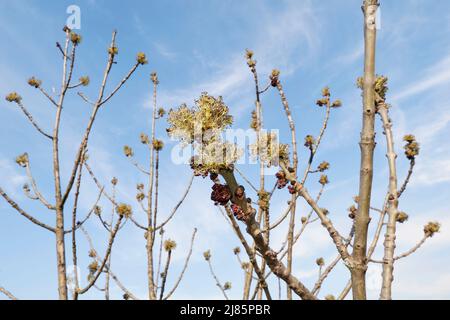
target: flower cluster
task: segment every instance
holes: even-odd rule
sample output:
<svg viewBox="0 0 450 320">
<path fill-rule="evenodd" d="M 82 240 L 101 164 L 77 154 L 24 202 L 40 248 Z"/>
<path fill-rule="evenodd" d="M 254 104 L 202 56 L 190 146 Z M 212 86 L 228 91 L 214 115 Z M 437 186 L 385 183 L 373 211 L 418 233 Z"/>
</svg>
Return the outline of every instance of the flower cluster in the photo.
<svg viewBox="0 0 450 320">
<path fill-rule="evenodd" d="M 404 147 L 406 157 L 410 160 L 414 160 L 417 155 L 419 155 L 420 150 L 420 146 L 416 139 L 414 135 L 407 135 L 402 139 L 407 143 Z"/>
<path fill-rule="evenodd" d="M 88 86 L 90 82 L 90 80 L 89 76 L 83 76 L 79 78 L 80 84 L 83 86 Z"/>
<path fill-rule="evenodd" d="M 349 213 L 349 217 L 352 219 L 355 219 L 356 217 L 357 211 L 358 211 L 355 205 L 353 205 L 349 208 L 348 209 Z"/>
<path fill-rule="evenodd" d="M 81 35 L 78 34 L 74 32 L 71 32 L 70 39 L 73 45 L 76 46 L 80 44 L 82 40 L 82 39 Z"/>
<path fill-rule="evenodd" d="M 388 84 L 388 78 L 384 76 L 377 75 L 376 78 L 374 86 L 375 91 L 379 96 L 379 97 L 385 101 L 388 90 L 387 82 Z M 363 90 L 364 86 L 364 78 L 360 76 L 357 80 L 357 87 Z"/>
<path fill-rule="evenodd" d="M 253 110 L 251 114 L 251 117 L 250 128 L 256 131 L 258 128 L 258 119 L 257 114 L 255 110 Z"/>
<path fill-rule="evenodd" d="M 304 186 L 299 183 L 300 182 L 291 181 L 291 185 L 289 186 L 288 187 L 289 193 L 291 194 L 295 194 L 299 192 L 303 187 Z"/>
<path fill-rule="evenodd" d="M 99 266 L 97 261 L 95 260 L 91 262 L 88 267 L 90 273 L 92 274 L 96 272 L 98 270 Z"/>
<path fill-rule="evenodd" d="M 220 205 L 224 206 L 230 201 L 232 196 L 231 191 L 228 185 L 223 185 L 219 184 L 215 183 L 212 188 L 211 199 L 216 205 Z"/>
<path fill-rule="evenodd" d="M 266 191 L 259 191 L 258 194 L 258 198 L 259 198 L 258 202 L 258 206 L 260 206 L 262 210 L 267 210 L 269 209 L 270 193 Z"/>
<path fill-rule="evenodd" d="M 246 216 L 243 210 L 240 206 L 236 204 L 232 204 L 231 207 L 232 210 L 235 217 L 240 221 L 245 221 L 246 217 Z"/>
<path fill-rule="evenodd" d="M 252 69 L 254 69 L 256 65 L 256 60 L 253 59 L 254 53 L 252 50 L 246 49 L 246 54 L 245 54 L 247 61 L 248 66 Z"/>
<path fill-rule="evenodd" d="M 328 162 L 324 161 L 318 165 L 317 169 L 319 172 L 323 172 L 329 169 L 330 165 Z"/>
<path fill-rule="evenodd" d="M 34 78 L 36 77 L 31 77 L 27 82 L 31 87 L 38 88 L 41 86 L 42 82 L 41 80 Z"/>
<path fill-rule="evenodd" d="M 170 126 L 167 131 L 170 136 L 179 140 L 187 144 L 193 143 L 195 140 L 199 143 L 204 143 L 205 134 L 215 131 L 221 132 L 233 123 L 233 119 L 229 112 L 228 106 L 223 102 L 222 97 L 214 97 L 203 92 L 199 99 L 195 101 L 195 106 L 192 108 L 187 107 L 185 104 L 181 105 L 178 109 L 169 111 L 168 118 L 168 122 Z"/>
<path fill-rule="evenodd" d="M 319 257 L 321 258 L 316 259 L 316 262 L 317 266 L 321 267 L 325 265 L 325 262 L 323 257 Z"/>
<path fill-rule="evenodd" d="M 150 142 L 149 136 L 147 134 L 143 133 L 141 133 L 140 136 L 140 140 L 142 144 L 144 144 L 148 145 Z"/>
<path fill-rule="evenodd" d="M 409 217 L 405 212 L 398 212 L 396 216 L 396 221 L 400 223 L 403 223 L 407 221 Z"/>
<path fill-rule="evenodd" d="M 151 80 L 154 83 L 152 84 L 158 85 L 159 83 L 158 77 L 156 72 L 152 72 L 150 76 Z"/>
<path fill-rule="evenodd" d="M 283 189 L 288 184 L 288 180 L 286 179 L 286 175 L 284 171 L 280 171 L 276 174 L 277 182 L 277 188 L 279 189 Z"/>
<path fill-rule="evenodd" d="M 133 149 L 130 147 L 126 145 L 126 146 L 123 147 L 123 151 L 126 157 L 133 157 L 134 155 Z"/>
<path fill-rule="evenodd" d="M 16 157 L 15 161 L 18 165 L 22 167 L 26 167 L 27 166 L 29 161 L 28 154 L 26 153 L 23 154 Z"/>
<path fill-rule="evenodd" d="M 156 150 L 158 152 L 162 150 L 164 146 L 164 145 L 163 141 L 156 139 L 154 139 L 152 144 L 155 151 Z"/>
<path fill-rule="evenodd" d="M 109 48 L 108 49 L 108 53 L 113 56 L 118 54 L 119 52 L 119 50 L 117 46 L 114 45 Z"/>
<path fill-rule="evenodd" d="M 328 106 L 332 108 L 338 108 L 342 106 L 342 104 L 341 100 L 336 100 L 330 104 L 331 93 L 329 87 L 326 87 L 322 89 L 322 98 L 316 101 L 316 105 L 320 106 L 318 107 Z"/>
<path fill-rule="evenodd" d="M 211 253 L 210 250 L 208 250 L 203 253 L 204 258 L 206 261 L 210 261 L 211 257 Z"/>
<path fill-rule="evenodd" d="M 274 69 L 271 74 L 269 78 L 270 78 L 271 84 L 273 87 L 277 87 L 278 83 L 279 83 L 279 79 L 280 71 L 276 69 Z"/>
<path fill-rule="evenodd" d="M 137 64 L 144 65 L 148 63 L 148 61 L 146 57 L 145 53 L 139 52 L 136 57 L 136 61 L 139 63 Z"/>
<path fill-rule="evenodd" d="M 5 97 L 6 101 L 11 102 L 20 103 L 22 99 L 22 98 L 18 93 L 14 92 L 10 93 Z"/>
<path fill-rule="evenodd" d="M 227 170 L 232 169 L 234 164 L 242 155 L 243 151 L 234 144 L 218 141 L 213 141 L 208 144 L 199 146 L 196 150 L 198 155 L 191 158 L 191 166 L 196 176 L 200 176 L 207 177 L 211 173 L 217 173 L 221 170 Z"/>
<path fill-rule="evenodd" d="M 142 192 L 138 192 L 136 196 L 136 198 L 138 202 L 142 202 L 145 198 L 145 194 Z"/>
<path fill-rule="evenodd" d="M 324 186 L 325 185 L 329 183 L 328 176 L 326 175 L 321 175 L 320 180 L 319 178 L 319 183 Z"/>
<path fill-rule="evenodd" d="M 132 214 L 132 210 L 131 206 L 127 204 L 122 203 L 117 206 L 116 211 L 121 217 L 130 218 Z"/>
<path fill-rule="evenodd" d="M 158 109 L 157 113 L 159 118 L 160 118 L 164 117 L 166 113 L 165 109 L 161 107 L 161 108 Z"/>
<path fill-rule="evenodd" d="M 115 186 L 118 184 L 118 179 L 115 177 L 113 177 L 111 181 L 111 184 Z"/>
<path fill-rule="evenodd" d="M 176 247 L 177 246 L 176 242 L 170 239 L 169 239 L 164 242 L 164 249 L 166 252 L 173 251 Z"/>
<path fill-rule="evenodd" d="M 315 144 L 316 144 L 316 142 L 315 138 L 311 135 L 307 135 L 305 138 L 305 141 L 304 146 L 310 149 L 311 150 L 313 149 Z"/>
<path fill-rule="evenodd" d="M 429 222 L 428 224 L 424 226 L 424 232 L 427 237 L 431 237 L 436 233 L 440 231 L 440 223 L 436 222 Z"/>
<path fill-rule="evenodd" d="M 94 208 L 94 214 L 98 216 L 100 216 L 102 212 L 102 208 L 98 205 L 97 204 Z"/>
<path fill-rule="evenodd" d="M 289 157 L 289 145 L 279 143 L 277 134 L 273 132 L 269 133 L 265 132 L 261 132 L 259 139 L 259 143 L 255 143 L 250 145 L 250 151 L 251 155 L 255 158 L 259 157 L 260 161 L 264 163 L 267 167 L 278 166 L 280 162 L 288 163 Z"/>
<path fill-rule="evenodd" d="M 243 270 L 248 272 L 250 270 L 251 264 L 250 262 L 242 262 L 241 266 Z"/>
</svg>

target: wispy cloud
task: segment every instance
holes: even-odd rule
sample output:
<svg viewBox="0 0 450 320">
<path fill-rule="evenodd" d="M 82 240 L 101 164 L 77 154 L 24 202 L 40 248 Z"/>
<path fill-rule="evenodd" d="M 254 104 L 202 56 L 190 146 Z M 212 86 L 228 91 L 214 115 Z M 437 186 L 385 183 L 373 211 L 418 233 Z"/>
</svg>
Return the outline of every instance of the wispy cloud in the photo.
<svg viewBox="0 0 450 320">
<path fill-rule="evenodd" d="M 260 73 L 266 73 L 273 68 L 280 68 L 284 74 L 291 74 L 305 61 L 304 57 L 313 52 L 319 44 L 317 15 L 316 17 L 309 2 L 303 6 L 298 6 L 290 1 L 279 13 L 269 13 L 270 8 L 260 7 L 261 15 L 258 21 L 258 33 L 253 36 L 254 42 L 247 44 L 255 53 Z M 160 99 L 164 105 L 175 106 L 184 103 L 191 103 L 201 92 L 206 91 L 214 95 L 221 95 L 226 97 L 229 103 L 238 100 L 248 101 L 247 105 L 251 106 L 251 100 L 248 96 L 253 90 L 250 75 L 244 59 L 244 48 L 238 51 L 230 52 L 225 59 L 221 57 L 221 63 L 214 64 L 210 62 L 202 64 L 209 66 L 215 65 L 201 81 L 178 89 L 161 92 Z M 303 49 L 300 54 L 299 48 Z"/>
</svg>

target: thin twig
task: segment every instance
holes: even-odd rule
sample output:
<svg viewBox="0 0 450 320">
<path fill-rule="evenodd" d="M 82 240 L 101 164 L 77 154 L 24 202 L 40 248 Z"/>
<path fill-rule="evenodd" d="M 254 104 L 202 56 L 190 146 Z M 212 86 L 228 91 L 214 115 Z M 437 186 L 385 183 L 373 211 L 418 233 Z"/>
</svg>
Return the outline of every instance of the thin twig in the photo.
<svg viewBox="0 0 450 320">
<path fill-rule="evenodd" d="M 11 300 L 18 300 L 14 295 L 3 287 L 0 286 L 0 293 L 2 293 Z"/>
<path fill-rule="evenodd" d="M 26 218 L 33 223 L 45 229 L 54 233 L 55 229 L 31 216 L 22 209 L 21 209 L 19 205 L 9 197 L 1 187 L 0 188 L 0 194 L 11 206 L 13 208 L 20 214 L 24 217 Z"/>
</svg>

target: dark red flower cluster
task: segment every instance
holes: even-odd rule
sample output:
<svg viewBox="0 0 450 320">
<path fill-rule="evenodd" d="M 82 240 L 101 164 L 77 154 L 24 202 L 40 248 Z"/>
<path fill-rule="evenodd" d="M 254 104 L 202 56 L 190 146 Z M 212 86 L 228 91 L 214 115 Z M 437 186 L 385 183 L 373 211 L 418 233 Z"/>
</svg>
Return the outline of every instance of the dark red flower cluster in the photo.
<svg viewBox="0 0 450 320">
<path fill-rule="evenodd" d="M 294 181 L 291 181 L 291 185 L 289 186 L 288 187 L 289 193 L 291 194 L 295 194 L 300 191 L 300 190 L 303 186 L 299 183 Z"/>
<path fill-rule="evenodd" d="M 216 173 L 211 172 L 210 174 L 210 178 L 213 182 L 214 181 L 218 178 L 218 174 Z"/>
<path fill-rule="evenodd" d="M 212 200 L 214 201 L 216 205 L 220 205 L 224 206 L 228 203 L 231 198 L 231 192 L 230 188 L 226 185 L 216 184 L 214 184 L 212 188 L 211 199 Z"/>
<path fill-rule="evenodd" d="M 276 175 L 277 181 L 277 187 L 278 189 L 282 189 L 287 186 L 288 181 L 284 172 L 283 171 L 279 171 Z"/>
<path fill-rule="evenodd" d="M 209 175 L 209 171 L 205 168 L 203 166 L 201 163 L 197 163 L 198 159 L 198 157 L 195 157 L 195 156 L 191 158 L 190 166 L 193 171 L 194 171 L 194 175 L 197 177 L 200 176 L 204 178 L 205 178 Z"/>
<path fill-rule="evenodd" d="M 241 207 L 239 205 L 233 204 L 231 206 L 232 211 L 236 218 L 240 221 L 244 221 L 245 219 L 245 214 Z"/>
</svg>

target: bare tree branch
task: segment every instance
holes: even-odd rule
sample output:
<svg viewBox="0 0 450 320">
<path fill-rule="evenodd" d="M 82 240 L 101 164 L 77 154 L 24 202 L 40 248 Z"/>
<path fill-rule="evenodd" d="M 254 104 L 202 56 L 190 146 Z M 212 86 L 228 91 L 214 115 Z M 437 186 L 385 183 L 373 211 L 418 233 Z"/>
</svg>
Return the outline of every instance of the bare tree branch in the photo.
<svg viewBox="0 0 450 320">
<path fill-rule="evenodd" d="M 55 232 L 55 229 L 40 221 L 26 213 L 26 212 L 19 207 L 19 205 L 10 198 L 0 186 L 0 194 L 11 206 L 13 208 L 20 214 L 35 224 L 43 228 L 49 230 L 47 231 Z"/>
<path fill-rule="evenodd" d="M 14 295 L 3 287 L 0 286 L 0 293 L 2 293 L 11 300 L 18 300 Z"/>
</svg>

